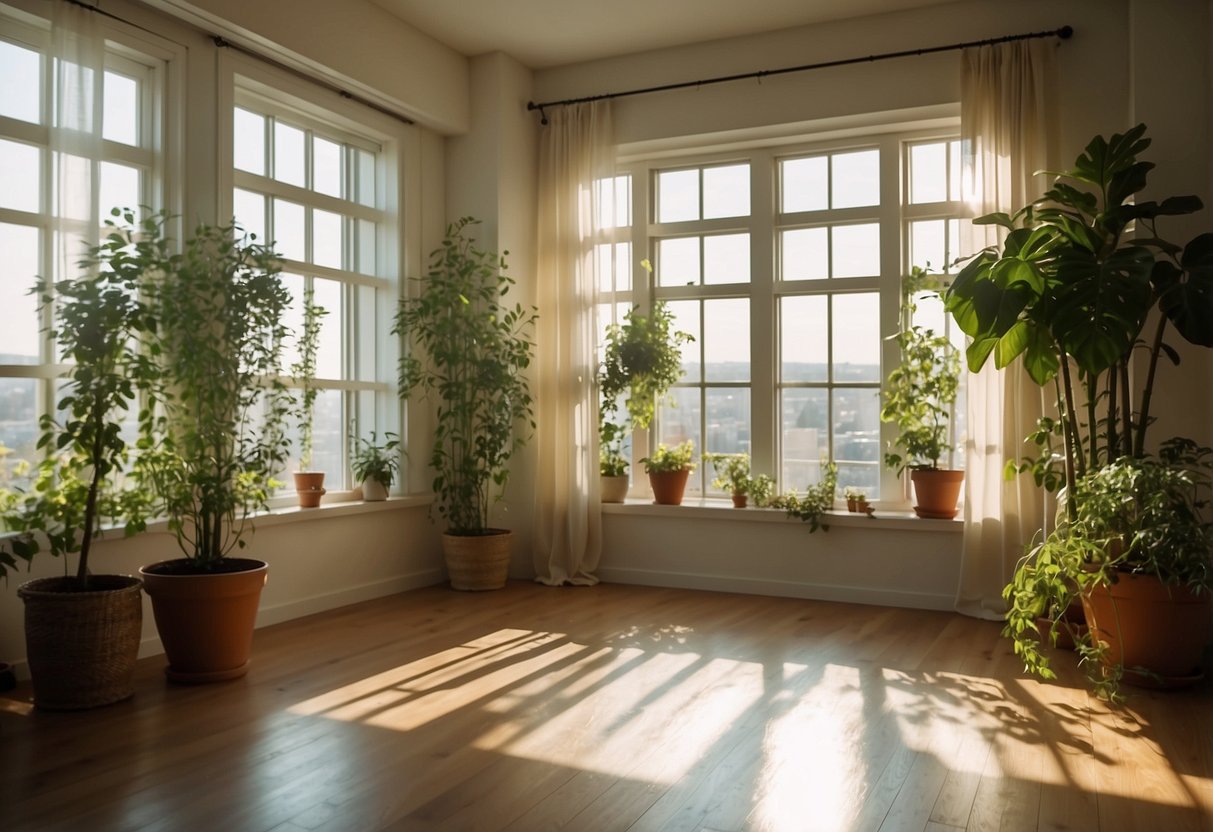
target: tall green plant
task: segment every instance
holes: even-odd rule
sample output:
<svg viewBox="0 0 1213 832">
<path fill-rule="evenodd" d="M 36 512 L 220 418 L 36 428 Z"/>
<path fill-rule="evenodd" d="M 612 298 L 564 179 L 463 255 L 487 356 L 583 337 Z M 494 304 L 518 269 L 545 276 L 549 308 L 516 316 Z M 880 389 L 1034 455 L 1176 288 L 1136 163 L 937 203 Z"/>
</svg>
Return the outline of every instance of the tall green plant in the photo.
<svg viewBox="0 0 1213 832">
<path fill-rule="evenodd" d="M 153 501 L 145 491 L 124 487 L 123 474 L 132 448 L 124 427 L 139 406 L 139 394 L 153 384 L 157 374 L 143 343 L 156 324 L 154 315 L 140 295 L 145 268 L 144 253 L 156 250 L 154 243 L 137 239 L 131 227 L 135 217 L 127 211 L 124 227 L 108 219 L 106 240 L 88 251 L 77 276 L 54 283 L 40 278 L 34 288 L 42 311 L 54 311 L 53 335 L 63 362 L 68 365 L 57 401 L 57 413 L 41 416 L 38 448 L 44 453 L 27 491 L 0 493 L 5 528 L 17 534 L 0 545 L 0 574 L 6 575 L 20 560 L 28 562 L 40 549 L 44 538 L 53 557 L 79 552 L 75 580 L 81 590 L 89 588 L 91 543 L 101 532 L 103 523 L 121 524 L 128 536 L 144 530 Z"/>
<path fill-rule="evenodd" d="M 918 266 L 902 280 L 901 310 L 902 326 L 895 338 L 901 354 L 901 364 L 890 372 L 882 391 L 883 403 L 880 418 L 896 424 L 898 435 L 893 443 L 902 453 L 891 450 L 885 454 L 885 463 L 900 474 L 907 468 L 938 468 L 940 459 L 949 449 L 949 418 L 958 393 L 960 369 L 959 353 L 946 336 L 937 334 L 931 329 L 914 323 L 918 296 L 943 288 L 940 279 Z"/>
<path fill-rule="evenodd" d="M 159 370 L 158 397 L 141 414 L 140 443 L 144 450 L 136 467 L 137 476 L 161 498 L 170 528 L 194 571 L 216 571 L 233 548 L 244 547 L 252 513 L 266 509 L 275 473 L 284 467 L 290 446 L 284 426 L 293 406 L 288 390 L 278 379 L 287 332 L 284 322 L 291 296 L 280 280 L 280 261 L 271 248 L 243 240 L 238 226 L 199 226 L 179 254 L 169 254 L 164 215 L 157 215 L 143 224 L 145 278 L 141 284 L 158 325 L 150 346 Z"/>
<path fill-rule="evenodd" d="M 448 226 L 443 245 L 432 253 L 427 277 L 415 281 L 419 293 L 400 302 L 392 332 L 405 337 L 410 347 L 400 361 L 399 386 L 401 396 L 417 390 L 437 398 L 436 422 L 430 463 L 435 473 L 432 485 L 438 514 L 447 519 L 451 534 L 472 535 L 487 533 L 491 502 L 503 494 L 509 475 L 509 460 L 528 438 L 517 431 L 520 423 L 534 429 L 532 399 L 525 373 L 532 359 L 535 309 L 504 305 L 504 299 L 515 281 L 507 275 L 505 257 L 479 249 L 468 234 L 477 221 L 467 216 Z"/>
<path fill-rule="evenodd" d="M 291 374 L 301 386 L 299 401 L 299 434 L 300 438 L 299 467 L 301 471 L 309 471 L 312 465 L 315 404 L 319 391 L 315 384 L 320 333 L 323 319 L 328 313 L 327 309 L 314 303 L 314 287 L 310 285 L 305 288 L 303 295 L 303 312 L 302 329 L 297 340 L 298 350 L 298 359 L 291 367 Z"/>
</svg>

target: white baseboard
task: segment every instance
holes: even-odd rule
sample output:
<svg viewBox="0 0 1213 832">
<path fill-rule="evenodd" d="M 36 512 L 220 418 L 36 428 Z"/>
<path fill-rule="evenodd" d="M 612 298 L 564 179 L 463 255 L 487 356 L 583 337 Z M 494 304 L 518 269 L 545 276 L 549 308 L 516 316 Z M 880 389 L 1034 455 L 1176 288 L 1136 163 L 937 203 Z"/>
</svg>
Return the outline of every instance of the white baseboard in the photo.
<svg viewBox="0 0 1213 832">
<path fill-rule="evenodd" d="M 804 583 L 789 581 L 749 578 L 733 575 L 719 575 L 624 568 L 600 567 L 597 573 L 603 582 L 674 588 L 678 588 L 865 604 L 869 605 L 945 611 L 953 611 L 955 602 L 953 594 L 919 592 L 870 587 Z"/>
</svg>

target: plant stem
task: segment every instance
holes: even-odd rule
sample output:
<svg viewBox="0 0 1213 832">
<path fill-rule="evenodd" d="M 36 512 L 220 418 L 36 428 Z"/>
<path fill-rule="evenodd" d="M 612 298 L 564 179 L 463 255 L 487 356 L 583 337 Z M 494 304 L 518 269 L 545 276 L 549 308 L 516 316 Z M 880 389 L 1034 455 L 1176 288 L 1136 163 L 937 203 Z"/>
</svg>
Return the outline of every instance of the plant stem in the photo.
<svg viewBox="0 0 1213 832">
<path fill-rule="evenodd" d="M 1135 456 L 1140 457 L 1144 455 L 1145 435 L 1149 420 L 1149 413 L 1153 386 L 1164 332 L 1168 320 L 1166 315 L 1160 315 L 1153 342 L 1150 349 L 1149 367 L 1145 384 L 1142 395 L 1142 406 L 1133 451 Z"/>
<path fill-rule="evenodd" d="M 1065 412 L 1062 416 L 1064 429 L 1063 434 L 1065 450 L 1065 469 L 1067 488 L 1067 514 L 1072 521 L 1077 519 L 1077 507 L 1075 503 L 1076 469 L 1085 471 L 1085 460 L 1081 446 L 1077 441 L 1078 432 L 1074 410 L 1073 390 L 1067 353 L 1063 349 L 1060 353 Z"/>
</svg>

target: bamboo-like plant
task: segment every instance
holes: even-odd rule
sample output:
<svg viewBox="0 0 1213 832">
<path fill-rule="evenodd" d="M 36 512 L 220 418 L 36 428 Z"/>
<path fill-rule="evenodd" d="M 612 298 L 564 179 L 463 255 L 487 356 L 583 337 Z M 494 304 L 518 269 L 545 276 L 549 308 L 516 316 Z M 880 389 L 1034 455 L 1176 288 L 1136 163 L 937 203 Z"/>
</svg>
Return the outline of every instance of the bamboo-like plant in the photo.
<svg viewBox="0 0 1213 832">
<path fill-rule="evenodd" d="M 320 334 L 322 326 L 322 319 L 328 314 L 328 310 L 314 302 L 314 287 L 309 285 L 304 289 L 302 329 L 297 340 L 298 350 L 298 360 L 291 366 L 291 374 L 301 386 L 299 397 L 299 471 L 310 471 L 312 465 L 315 404 L 319 391 L 315 383 Z"/>
<path fill-rule="evenodd" d="M 535 309 L 504 305 L 504 299 L 515 281 L 507 275 L 505 257 L 478 248 L 468 233 L 478 221 L 466 216 L 448 227 L 442 246 L 432 253 L 427 277 L 416 281 L 419 293 L 400 302 L 392 332 L 405 337 L 411 347 L 400 360 L 399 389 L 402 397 L 417 389 L 438 399 L 431 459 L 436 512 L 447 520 L 451 535 L 481 535 L 489 532 L 489 508 L 503 493 L 509 477 L 509 462 L 514 452 L 521 448 L 529 435 L 518 432 L 522 425 L 534 429 L 532 398 L 525 374 L 532 358 Z"/>
</svg>

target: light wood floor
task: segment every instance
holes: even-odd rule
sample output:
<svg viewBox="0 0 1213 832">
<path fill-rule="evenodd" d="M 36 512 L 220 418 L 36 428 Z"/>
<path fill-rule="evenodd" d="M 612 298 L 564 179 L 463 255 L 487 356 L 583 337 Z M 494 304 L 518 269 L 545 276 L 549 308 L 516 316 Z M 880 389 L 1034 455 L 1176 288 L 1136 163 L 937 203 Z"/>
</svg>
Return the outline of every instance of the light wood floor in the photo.
<svg viewBox="0 0 1213 832">
<path fill-rule="evenodd" d="M 638 830 L 850 830 L 942 832 L 961 830 L 1213 830 L 1213 698 L 1210 685 L 1179 694 L 1138 693 L 1124 711 L 1112 711 L 1088 697 L 1073 669 L 1048 686 L 1023 678 L 996 625 L 949 614 L 772 598 L 619 586 L 553 589 L 519 582 L 496 594 L 462 594 L 439 588 L 410 592 L 258 631 L 253 670 L 243 681 L 186 688 L 164 682 L 161 657 L 141 662 L 135 699 L 90 713 L 54 714 L 29 709 L 25 688 L 0 701 L 0 830 L 18 830 L 276 830 Z"/>
</svg>

